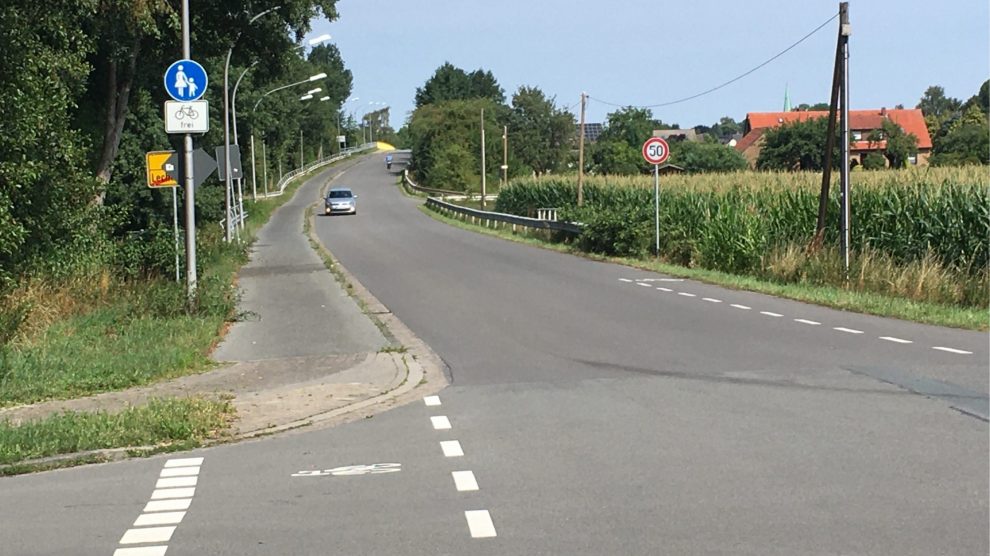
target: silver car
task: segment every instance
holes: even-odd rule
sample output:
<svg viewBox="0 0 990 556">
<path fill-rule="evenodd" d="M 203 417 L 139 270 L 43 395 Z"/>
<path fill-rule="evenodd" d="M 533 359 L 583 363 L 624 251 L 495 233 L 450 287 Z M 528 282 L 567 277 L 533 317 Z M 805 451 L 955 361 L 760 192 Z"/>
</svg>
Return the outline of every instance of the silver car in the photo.
<svg viewBox="0 0 990 556">
<path fill-rule="evenodd" d="M 330 189 L 325 199 L 325 215 L 338 214 L 356 214 L 356 200 L 357 196 L 352 192 L 350 188 L 342 187 L 339 187 Z"/>
</svg>

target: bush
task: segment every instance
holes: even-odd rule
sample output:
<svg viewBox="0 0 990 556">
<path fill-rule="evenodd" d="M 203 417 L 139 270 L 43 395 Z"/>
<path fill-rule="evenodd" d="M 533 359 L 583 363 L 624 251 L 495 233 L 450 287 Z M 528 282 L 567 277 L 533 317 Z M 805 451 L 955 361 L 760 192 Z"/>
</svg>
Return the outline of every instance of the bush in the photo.
<svg viewBox="0 0 990 556">
<path fill-rule="evenodd" d="M 640 207 L 622 208 L 618 207 L 587 212 L 583 221 L 585 226 L 578 240 L 579 247 L 584 251 L 612 256 L 643 257 L 650 253 L 654 235 L 650 212 Z"/>
<path fill-rule="evenodd" d="M 862 164 L 862 168 L 866 170 L 878 170 L 886 168 L 886 159 L 882 154 L 872 152 L 867 154 L 863 157 Z"/>
</svg>

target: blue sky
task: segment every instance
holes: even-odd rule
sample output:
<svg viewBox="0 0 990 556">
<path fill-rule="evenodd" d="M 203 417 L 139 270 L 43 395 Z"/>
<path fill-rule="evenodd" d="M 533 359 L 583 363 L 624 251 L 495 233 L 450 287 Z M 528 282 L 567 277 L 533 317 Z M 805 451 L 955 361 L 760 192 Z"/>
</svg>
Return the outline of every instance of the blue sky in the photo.
<svg viewBox="0 0 990 556">
<path fill-rule="evenodd" d="M 445 60 L 469 72 L 479 68 L 492 71 L 508 98 L 522 85 L 535 86 L 576 114 L 581 91 L 589 93 L 588 122 L 602 121 L 616 108 L 603 102 L 641 106 L 664 103 L 702 92 L 748 71 L 784 49 L 838 13 L 837 0 L 678 1 L 446 0 L 340 0 L 338 21 L 314 20 L 311 36 L 330 32 L 354 78 L 354 95 L 361 99 L 348 107 L 359 115 L 369 109 L 368 101 L 389 104 L 393 128 L 400 127 L 414 108 L 414 94 Z M 946 0 L 936 3 L 913 0 L 851 0 L 851 107 L 858 109 L 916 105 L 928 85 L 942 85 L 948 95 L 967 100 L 990 75 L 990 9 L 986 0 Z M 683 126 L 710 125 L 726 114 L 740 121 L 749 112 L 781 110 L 786 86 L 793 105 L 828 100 L 838 20 L 773 62 L 732 85 L 698 99 L 652 110 L 656 118 Z"/>
</svg>

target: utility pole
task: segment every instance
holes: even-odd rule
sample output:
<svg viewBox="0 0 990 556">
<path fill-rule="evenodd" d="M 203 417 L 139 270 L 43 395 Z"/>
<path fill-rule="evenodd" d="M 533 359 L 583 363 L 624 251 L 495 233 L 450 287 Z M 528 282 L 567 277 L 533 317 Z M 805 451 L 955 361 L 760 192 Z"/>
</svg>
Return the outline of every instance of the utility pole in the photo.
<svg viewBox="0 0 990 556">
<path fill-rule="evenodd" d="M 486 173 L 485 136 L 484 113 L 483 107 L 481 110 L 481 188 L 481 206 L 482 210 L 486 210 Z"/>
<path fill-rule="evenodd" d="M 508 168 L 507 161 L 507 126 L 503 126 L 503 163 L 501 167 L 502 173 L 502 182 L 500 188 L 507 186 L 507 172 Z"/>
<path fill-rule="evenodd" d="M 195 215 L 195 200 L 193 166 L 193 140 L 191 134 L 185 134 L 183 141 L 183 160 L 185 188 L 186 244 L 186 268 L 187 298 L 190 305 L 195 299 L 197 284 Z M 191 59 L 190 32 L 189 0 L 182 0 L 182 39 L 183 59 Z"/>
<path fill-rule="evenodd" d="M 586 93 L 582 92 L 581 97 L 580 127 L 579 132 L 579 162 L 577 188 L 577 206 L 583 206 L 583 200 L 584 156 L 585 128 L 585 119 Z"/>
<path fill-rule="evenodd" d="M 269 183 L 267 173 L 268 170 L 266 152 L 266 141 L 263 135 L 262 145 L 263 171 L 263 181 L 264 195 L 267 200 L 268 194 L 268 185 Z"/>
<path fill-rule="evenodd" d="M 303 143 L 303 131 L 304 130 L 300 129 L 300 169 L 304 169 L 304 164 Z"/>
<path fill-rule="evenodd" d="M 840 40 L 843 60 L 842 67 L 842 133 L 841 142 L 842 150 L 841 199 L 842 203 L 841 234 L 841 249 L 844 262 L 844 267 L 847 277 L 849 272 L 851 212 L 850 185 L 850 151 L 849 90 L 849 37 L 851 33 L 848 12 L 848 3 L 843 1 L 840 5 Z"/>
<path fill-rule="evenodd" d="M 844 69 L 843 60 L 844 46 L 848 41 L 848 35 L 844 35 L 844 30 L 848 28 L 848 2 L 841 2 L 839 6 L 840 12 L 840 23 L 833 72 L 833 78 L 831 91 L 829 117 L 827 126 L 826 149 L 824 156 L 823 174 L 819 202 L 819 208 L 815 236 L 812 243 L 814 249 L 820 247 L 824 239 L 833 159 L 833 153 L 835 146 L 835 138 L 839 107 L 840 93 L 844 86 Z M 843 111 L 845 112 L 846 99 L 843 99 Z"/>
</svg>

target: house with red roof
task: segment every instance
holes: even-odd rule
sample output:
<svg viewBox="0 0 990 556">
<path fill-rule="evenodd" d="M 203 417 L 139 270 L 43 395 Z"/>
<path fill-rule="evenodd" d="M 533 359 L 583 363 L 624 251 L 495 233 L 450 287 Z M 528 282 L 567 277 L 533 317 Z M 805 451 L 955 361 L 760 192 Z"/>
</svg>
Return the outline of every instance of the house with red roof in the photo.
<svg viewBox="0 0 990 556">
<path fill-rule="evenodd" d="M 882 108 L 878 110 L 850 110 L 849 115 L 852 140 L 850 147 L 850 159 L 853 166 L 859 165 L 866 154 L 870 152 L 882 152 L 886 147 L 886 140 L 869 141 L 870 133 L 882 129 L 883 120 L 887 119 L 901 127 L 906 133 L 915 135 L 918 140 L 918 155 L 910 159 L 911 164 L 926 165 L 932 149 L 932 142 L 927 129 L 922 111 L 918 109 L 890 109 Z M 828 111 L 804 111 L 796 110 L 784 112 L 762 112 L 748 113 L 743 126 L 744 136 L 736 143 L 735 148 L 744 155 L 751 167 L 755 167 L 763 142 L 763 136 L 766 130 L 790 123 L 828 117 Z"/>
</svg>

